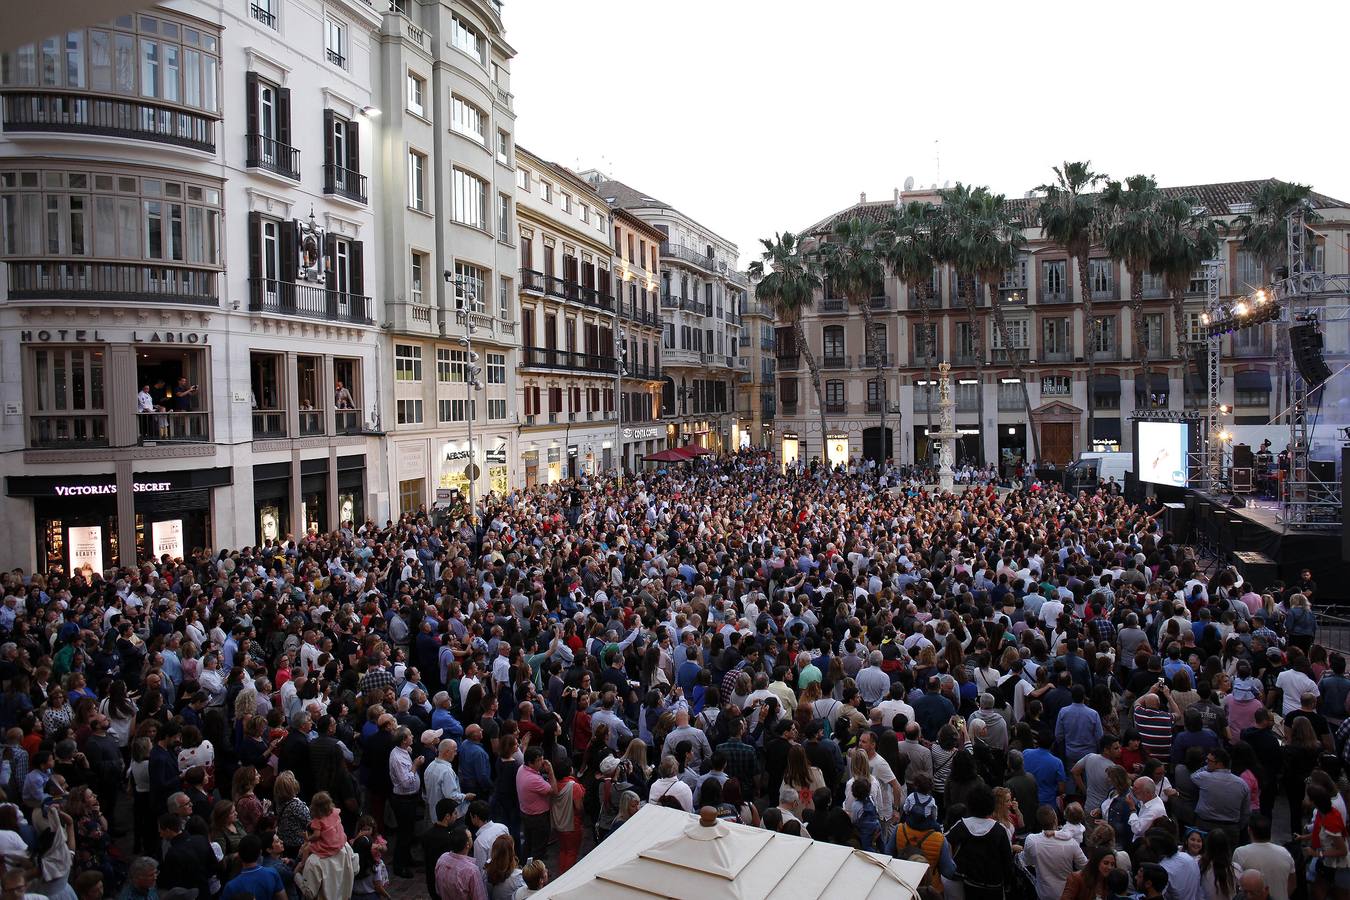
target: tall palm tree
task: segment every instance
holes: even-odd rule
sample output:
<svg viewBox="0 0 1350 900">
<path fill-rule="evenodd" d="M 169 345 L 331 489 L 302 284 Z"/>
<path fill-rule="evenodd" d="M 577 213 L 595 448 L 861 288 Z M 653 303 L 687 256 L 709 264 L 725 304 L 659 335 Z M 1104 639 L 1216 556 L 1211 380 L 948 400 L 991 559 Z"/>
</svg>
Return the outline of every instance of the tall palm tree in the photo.
<svg viewBox="0 0 1350 900">
<path fill-rule="evenodd" d="M 981 428 L 984 422 L 984 387 L 986 363 L 984 352 L 983 330 L 978 311 L 978 272 L 981 261 L 982 248 L 974 239 L 971 225 L 978 202 L 975 190 L 959 182 L 955 187 L 941 191 L 943 201 L 941 226 L 939 230 L 938 256 L 940 260 L 953 266 L 956 276 L 956 298 L 965 308 L 971 334 L 972 349 L 978 376 L 977 407 Z M 983 444 L 981 440 L 981 461 Z"/>
<path fill-rule="evenodd" d="M 759 279 L 755 290 L 756 298 L 774 308 L 776 320 L 792 328 L 797 350 L 805 359 L 813 388 L 816 395 L 821 427 L 821 457 L 823 463 L 827 429 L 822 377 L 818 363 L 807 342 L 801 320 L 802 313 L 813 304 L 815 291 L 821 286 L 821 280 L 804 251 L 801 237 L 790 232 L 784 232 L 769 239 L 761 239 L 763 250 L 761 259 L 750 263 L 749 271 L 752 278 Z"/>
<path fill-rule="evenodd" d="M 865 328 L 865 345 L 875 370 L 880 404 L 880 442 L 882 446 L 881 466 L 891 457 L 892 443 L 887 441 L 886 418 L 887 397 L 884 360 L 878 344 L 875 318 L 870 301 L 884 281 L 885 271 L 881 255 L 885 244 L 885 233 L 880 223 L 855 217 L 837 223 L 829 240 L 822 242 L 817 252 L 817 263 L 823 276 L 843 293 L 851 308 L 862 314 Z"/>
<path fill-rule="evenodd" d="M 1300 206 L 1304 208 L 1304 222 L 1309 223 L 1319 221 L 1320 217 L 1311 209 L 1310 202 L 1312 191 L 1311 186 L 1272 179 L 1261 184 L 1251 198 L 1252 212 L 1237 216 L 1234 221 L 1243 249 L 1255 253 L 1261 260 L 1266 269 L 1270 269 L 1288 263 L 1287 216 Z"/>
<path fill-rule="evenodd" d="M 992 193 L 982 186 L 974 192 L 964 225 L 976 257 L 976 271 L 982 292 L 987 290 L 993 312 L 994 322 L 1010 362 L 1021 362 L 1021 355 L 1014 350 L 1010 329 L 1000 295 L 999 286 L 1008 271 L 1016 265 L 1024 239 L 1021 229 L 1008 210 L 1005 195 Z M 1031 442 L 1032 460 L 1039 461 L 1039 442 L 1032 418 L 1032 408 L 1025 376 L 1019 379 L 1026 415 L 1026 428 Z"/>
<path fill-rule="evenodd" d="M 932 413 L 932 368 L 937 342 L 930 340 L 931 318 L 930 303 L 940 212 L 936 206 L 927 202 L 911 201 L 903 207 L 895 210 L 886 226 L 887 240 L 884 245 L 883 260 L 898 280 L 914 289 L 921 312 L 921 325 L 924 336 L 924 354 L 927 430 L 931 434 L 933 430 Z"/>
<path fill-rule="evenodd" d="M 1150 268 L 1161 276 L 1170 296 L 1179 359 L 1184 363 L 1183 372 L 1189 372 L 1190 352 L 1189 336 L 1185 321 L 1185 296 L 1195 271 L 1217 254 L 1220 240 L 1220 225 L 1205 213 L 1197 212 L 1199 201 L 1191 196 L 1161 200 L 1157 208 L 1160 237 L 1158 254 Z"/>
<path fill-rule="evenodd" d="M 1144 323 L 1143 278 L 1157 256 L 1161 238 L 1157 208 L 1161 196 L 1154 178 L 1144 175 L 1134 175 L 1121 182 L 1113 181 L 1108 184 L 1100 199 L 1108 218 L 1104 238 L 1106 248 L 1111 257 L 1123 263 L 1131 279 L 1130 305 L 1136 354 L 1141 364 L 1146 395 L 1152 407 L 1151 380 Z"/>
<path fill-rule="evenodd" d="M 1037 210 L 1045 236 L 1065 249 L 1077 267 L 1085 322 L 1083 352 L 1090 395 L 1094 372 L 1095 344 L 1095 322 L 1089 274 L 1090 248 L 1102 240 L 1102 214 L 1095 189 L 1108 179 L 1106 175 L 1092 171 L 1090 161 L 1066 162 L 1062 166 L 1054 167 L 1055 181 L 1036 188 L 1046 193 Z M 1089 443 L 1094 432 L 1094 406 L 1089 395 L 1087 407 Z"/>
</svg>

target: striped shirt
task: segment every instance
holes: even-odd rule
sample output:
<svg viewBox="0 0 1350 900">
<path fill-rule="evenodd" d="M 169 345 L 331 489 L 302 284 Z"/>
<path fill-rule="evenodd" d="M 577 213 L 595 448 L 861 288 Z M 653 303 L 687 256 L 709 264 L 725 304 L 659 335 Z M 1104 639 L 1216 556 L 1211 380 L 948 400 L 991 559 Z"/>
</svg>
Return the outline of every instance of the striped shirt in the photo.
<svg viewBox="0 0 1350 900">
<path fill-rule="evenodd" d="M 1136 706 L 1134 710 L 1134 725 L 1140 736 L 1141 744 L 1147 755 L 1166 764 L 1170 762 L 1171 747 L 1173 732 L 1173 719 L 1170 711 Z"/>
</svg>

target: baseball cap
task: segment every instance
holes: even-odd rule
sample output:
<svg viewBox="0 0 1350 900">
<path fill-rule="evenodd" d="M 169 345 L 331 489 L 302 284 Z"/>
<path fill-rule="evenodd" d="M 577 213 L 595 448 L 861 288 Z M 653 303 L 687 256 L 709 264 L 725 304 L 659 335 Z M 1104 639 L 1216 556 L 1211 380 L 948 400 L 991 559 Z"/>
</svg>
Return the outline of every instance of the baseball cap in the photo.
<svg viewBox="0 0 1350 900">
<path fill-rule="evenodd" d="M 439 740 L 443 733 L 444 729 L 430 729 L 422 731 L 420 738 L 420 742 L 424 744 L 431 744 Z"/>
</svg>

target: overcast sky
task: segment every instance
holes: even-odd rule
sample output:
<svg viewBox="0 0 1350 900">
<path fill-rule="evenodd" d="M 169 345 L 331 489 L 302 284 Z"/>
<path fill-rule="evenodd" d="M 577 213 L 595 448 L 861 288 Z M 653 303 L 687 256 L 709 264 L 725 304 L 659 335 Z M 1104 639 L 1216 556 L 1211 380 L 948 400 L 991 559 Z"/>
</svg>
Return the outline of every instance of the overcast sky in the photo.
<svg viewBox="0 0 1350 900">
<path fill-rule="evenodd" d="M 1118 177 L 1143 172 L 1168 185 L 1273 177 L 1301 181 L 1335 197 L 1350 198 L 1344 143 L 1350 132 L 1334 98 L 1344 75 L 1332 36 L 1346 34 L 1350 8 L 1343 3 L 1073 2 L 891 2 L 887 0 L 506 0 L 507 38 L 518 52 L 512 66 L 518 141 L 537 154 L 575 168 L 595 167 L 674 206 L 740 245 L 742 266 L 759 253 L 758 239 L 782 230 L 799 230 L 859 199 L 885 199 L 911 175 L 919 185 L 959 180 L 1018 196 L 1051 178 L 1051 167 L 1064 160 L 1090 159 L 1096 170 Z"/>
</svg>

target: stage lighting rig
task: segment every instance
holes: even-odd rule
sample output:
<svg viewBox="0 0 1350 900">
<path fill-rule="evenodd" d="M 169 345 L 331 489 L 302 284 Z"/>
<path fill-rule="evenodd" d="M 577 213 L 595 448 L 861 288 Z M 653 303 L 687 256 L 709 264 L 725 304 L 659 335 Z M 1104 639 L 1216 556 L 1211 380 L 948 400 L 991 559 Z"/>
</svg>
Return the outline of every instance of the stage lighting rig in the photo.
<svg viewBox="0 0 1350 900">
<path fill-rule="evenodd" d="M 1208 313 L 1202 314 L 1201 323 L 1205 329 L 1207 337 L 1229 334 L 1242 329 L 1278 320 L 1281 312 L 1281 306 L 1267 290 L 1261 289 L 1248 296 L 1237 300 L 1231 307 L 1221 310 L 1217 316 L 1211 317 Z"/>
</svg>

